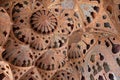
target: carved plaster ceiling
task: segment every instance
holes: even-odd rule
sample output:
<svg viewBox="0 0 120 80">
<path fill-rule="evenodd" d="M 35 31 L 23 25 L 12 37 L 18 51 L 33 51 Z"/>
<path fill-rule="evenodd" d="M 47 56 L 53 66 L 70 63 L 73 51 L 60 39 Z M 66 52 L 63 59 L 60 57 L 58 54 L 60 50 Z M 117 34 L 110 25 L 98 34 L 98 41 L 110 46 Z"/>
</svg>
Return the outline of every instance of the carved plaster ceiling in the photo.
<svg viewBox="0 0 120 80">
<path fill-rule="evenodd" d="M 120 80 L 120 0 L 0 0 L 0 80 Z"/>
</svg>

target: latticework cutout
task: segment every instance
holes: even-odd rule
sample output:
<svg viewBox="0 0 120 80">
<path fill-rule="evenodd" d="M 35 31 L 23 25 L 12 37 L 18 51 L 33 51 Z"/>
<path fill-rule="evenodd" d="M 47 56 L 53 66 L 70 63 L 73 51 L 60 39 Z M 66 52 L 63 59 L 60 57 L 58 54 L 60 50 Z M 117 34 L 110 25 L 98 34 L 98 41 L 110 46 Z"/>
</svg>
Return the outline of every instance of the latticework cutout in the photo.
<svg viewBox="0 0 120 80">
<path fill-rule="evenodd" d="M 1 61 L 0 62 L 0 79 L 3 80 L 13 80 L 13 75 L 10 67 L 9 64 L 5 63 L 7 62 Z"/>
<path fill-rule="evenodd" d="M 119 29 L 120 21 L 120 0 L 0 0 L 0 80 L 120 80 L 120 27 Z"/>
<path fill-rule="evenodd" d="M 119 80 L 119 78 L 118 78 L 120 73 L 119 72 L 120 68 L 119 67 L 118 60 L 117 62 L 118 58 L 114 58 L 115 54 L 119 54 L 119 49 L 120 51 L 119 46 L 120 46 L 118 41 L 117 45 L 115 42 L 112 41 L 117 41 L 118 38 L 114 36 L 113 38 L 111 34 L 111 38 L 110 36 L 109 38 L 110 35 L 101 35 L 98 40 L 98 42 L 92 50 L 90 51 L 89 52 L 86 56 L 83 63 L 82 64 L 82 65 L 84 72 L 83 71 L 84 76 L 87 80 L 94 79 L 98 79 L 98 80 L 102 79 L 105 80 L 103 79 L 111 80 L 111 79 L 115 80 Z M 109 77 L 112 76 L 114 77 Z M 107 49 L 108 48 L 110 49 Z M 116 66 L 113 66 L 114 65 Z"/>
<path fill-rule="evenodd" d="M 51 80 L 78 80 L 77 74 L 76 76 L 75 74 L 68 71 L 62 70 L 61 70 L 57 72 L 56 71 L 55 76 L 54 74 Z"/>
</svg>

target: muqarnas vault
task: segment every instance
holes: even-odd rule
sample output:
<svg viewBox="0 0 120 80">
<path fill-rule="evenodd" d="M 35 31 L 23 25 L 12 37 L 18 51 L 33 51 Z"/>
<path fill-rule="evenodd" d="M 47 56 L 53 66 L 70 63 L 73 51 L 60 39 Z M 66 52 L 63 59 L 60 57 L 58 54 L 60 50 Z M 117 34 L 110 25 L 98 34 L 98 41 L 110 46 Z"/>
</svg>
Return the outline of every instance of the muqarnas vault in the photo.
<svg viewBox="0 0 120 80">
<path fill-rule="evenodd" d="M 0 0 L 0 80 L 120 80 L 120 0 Z"/>
</svg>

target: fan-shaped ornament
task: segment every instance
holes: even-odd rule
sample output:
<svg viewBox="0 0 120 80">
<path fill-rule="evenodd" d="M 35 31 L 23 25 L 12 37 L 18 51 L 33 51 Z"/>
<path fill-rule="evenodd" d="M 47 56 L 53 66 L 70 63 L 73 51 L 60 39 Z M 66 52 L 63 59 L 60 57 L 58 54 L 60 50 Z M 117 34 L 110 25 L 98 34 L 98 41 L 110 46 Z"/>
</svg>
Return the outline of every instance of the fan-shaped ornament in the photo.
<svg viewBox="0 0 120 80">
<path fill-rule="evenodd" d="M 0 46 L 3 46 L 7 40 L 7 39 L 9 35 L 9 34 L 12 24 L 11 20 L 8 14 L 4 8 L 0 7 L 0 16 L 1 14 L 0 19 Z M 6 21 L 6 19 L 7 19 L 7 20 Z"/>
<path fill-rule="evenodd" d="M 27 67 L 31 66 L 35 63 L 34 62 L 33 54 L 30 48 L 28 47 L 30 46 L 20 44 L 15 41 L 11 39 L 9 39 L 7 45 L 6 44 L 6 49 L 2 54 L 3 59 L 4 59 L 10 63 L 16 66 Z"/>
<path fill-rule="evenodd" d="M 62 53 L 57 50 L 56 51 L 54 50 L 50 50 L 46 51 L 42 56 L 41 55 L 37 61 L 36 66 L 37 64 L 38 68 L 45 70 L 56 70 L 62 67 L 64 67 L 64 66 L 66 62 L 66 55 Z"/>
</svg>

